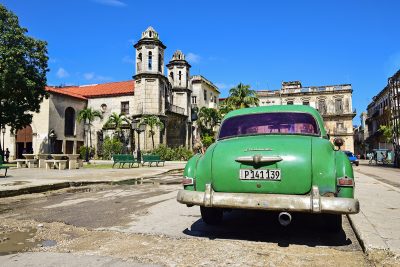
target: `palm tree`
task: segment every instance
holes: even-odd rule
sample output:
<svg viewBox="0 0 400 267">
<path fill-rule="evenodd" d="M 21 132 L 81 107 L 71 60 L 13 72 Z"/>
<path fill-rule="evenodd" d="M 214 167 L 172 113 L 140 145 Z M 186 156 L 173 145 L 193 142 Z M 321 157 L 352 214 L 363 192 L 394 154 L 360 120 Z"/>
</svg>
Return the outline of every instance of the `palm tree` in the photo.
<svg viewBox="0 0 400 267">
<path fill-rule="evenodd" d="M 152 146 L 154 150 L 154 136 L 156 132 L 155 131 L 155 127 L 158 127 L 160 132 L 161 131 L 162 131 L 164 127 L 164 123 L 162 122 L 158 116 L 152 115 L 145 115 L 141 120 L 140 124 L 146 125 L 149 126 L 150 130 L 149 131 L 149 135 L 151 136 L 152 142 Z"/>
<path fill-rule="evenodd" d="M 199 112 L 198 117 L 198 124 L 200 128 L 201 132 L 202 135 L 206 134 L 213 135 L 214 131 L 213 131 L 215 126 L 220 122 L 220 116 L 217 110 L 212 108 L 202 107 Z"/>
<path fill-rule="evenodd" d="M 78 114 L 77 118 L 77 122 L 80 123 L 83 121 L 88 124 L 89 128 L 89 134 L 90 146 L 92 146 L 91 130 L 92 122 L 97 118 L 102 119 L 103 117 L 100 111 L 92 109 L 93 108 L 89 107 L 79 111 Z"/>
<path fill-rule="evenodd" d="M 250 85 L 245 85 L 241 83 L 240 83 L 235 87 L 230 89 L 229 94 L 230 92 L 230 96 L 225 100 L 227 104 L 233 105 L 232 106 L 236 109 L 246 108 L 252 106 L 258 106 L 259 104 L 259 100 L 257 96 L 256 95 L 256 91 L 250 89 Z"/>
<path fill-rule="evenodd" d="M 114 135 L 115 133 L 118 137 L 118 139 L 121 139 L 122 126 L 126 124 L 128 124 L 129 126 L 130 123 L 127 117 L 123 114 L 119 114 L 115 112 L 113 112 L 109 117 L 104 126 L 108 128 L 113 128 L 114 130 Z"/>
</svg>

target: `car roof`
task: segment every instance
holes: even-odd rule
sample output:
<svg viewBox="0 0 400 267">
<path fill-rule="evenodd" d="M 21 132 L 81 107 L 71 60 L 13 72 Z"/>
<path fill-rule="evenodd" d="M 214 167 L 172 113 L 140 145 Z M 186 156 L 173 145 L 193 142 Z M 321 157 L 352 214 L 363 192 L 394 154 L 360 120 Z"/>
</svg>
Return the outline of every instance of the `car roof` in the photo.
<svg viewBox="0 0 400 267">
<path fill-rule="evenodd" d="M 316 120 L 319 126 L 321 134 L 323 137 L 327 136 L 324 125 L 323 120 L 319 112 L 314 108 L 307 105 L 274 105 L 270 106 L 265 106 L 246 108 L 239 109 L 232 111 L 225 115 L 224 120 L 232 117 L 250 114 L 262 113 L 275 112 L 294 112 L 307 113 L 312 115 Z"/>
</svg>

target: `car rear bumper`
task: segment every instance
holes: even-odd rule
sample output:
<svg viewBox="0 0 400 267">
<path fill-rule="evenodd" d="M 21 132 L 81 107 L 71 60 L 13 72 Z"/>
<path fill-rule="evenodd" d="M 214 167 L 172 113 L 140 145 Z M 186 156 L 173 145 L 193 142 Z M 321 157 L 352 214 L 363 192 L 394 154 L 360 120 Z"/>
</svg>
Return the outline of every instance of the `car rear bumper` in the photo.
<svg viewBox="0 0 400 267">
<path fill-rule="evenodd" d="M 184 204 L 192 205 L 196 205 L 208 207 L 227 208 L 250 209 L 284 211 L 322 213 L 343 214 L 353 214 L 359 212 L 359 200 L 351 198 L 325 197 L 319 195 L 318 187 L 313 186 L 311 195 L 294 195 L 272 194 L 237 193 L 228 193 L 214 192 L 210 184 L 206 184 L 206 188 L 205 192 L 183 190 L 179 190 L 177 197 L 177 201 Z"/>
</svg>

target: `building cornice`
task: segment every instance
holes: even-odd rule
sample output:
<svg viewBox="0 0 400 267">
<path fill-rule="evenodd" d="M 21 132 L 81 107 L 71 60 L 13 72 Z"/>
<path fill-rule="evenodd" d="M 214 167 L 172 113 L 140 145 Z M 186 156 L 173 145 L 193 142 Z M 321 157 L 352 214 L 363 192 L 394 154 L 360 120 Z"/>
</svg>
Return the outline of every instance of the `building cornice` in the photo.
<svg viewBox="0 0 400 267">
<path fill-rule="evenodd" d="M 185 60 L 171 60 L 166 66 L 167 68 L 175 66 L 181 66 L 191 68 L 191 65 Z"/>
<path fill-rule="evenodd" d="M 140 39 L 134 46 L 136 49 L 141 46 L 146 45 L 155 45 L 159 46 L 164 49 L 166 49 L 166 47 L 161 41 L 157 39 L 143 38 L 144 39 Z"/>
<path fill-rule="evenodd" d="M 158 78 L 164 80 L 164 82 L 165 82 L 169 83 L 168 78 L 163 75 L 158 73 L 154 73 L 142 72 L 144 73 L 140 73 L 133 76 L 133 79 L 136 80 L 143 78 L 152 78 L 156 79 Z"/>
</svg>

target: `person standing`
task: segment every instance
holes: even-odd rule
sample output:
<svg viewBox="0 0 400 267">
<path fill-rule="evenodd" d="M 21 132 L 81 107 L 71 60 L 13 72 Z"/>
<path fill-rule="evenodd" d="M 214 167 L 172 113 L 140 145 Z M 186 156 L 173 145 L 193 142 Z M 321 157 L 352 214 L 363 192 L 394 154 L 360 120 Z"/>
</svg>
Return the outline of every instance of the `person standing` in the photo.
<svg viewBox="0 0 400 267">
<path fill-rule="evenodd" d="M 6 162 L 9 163 L 9 160 L 10 152 L 8 148 L 6 148 L 5 155 Z"/>
</svg>

